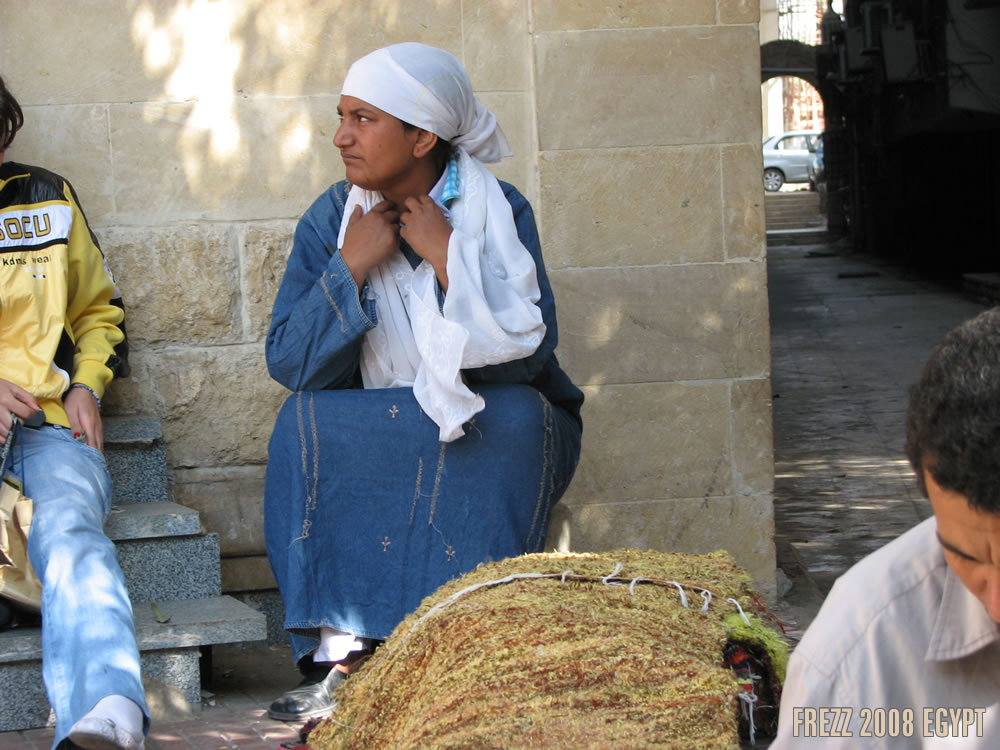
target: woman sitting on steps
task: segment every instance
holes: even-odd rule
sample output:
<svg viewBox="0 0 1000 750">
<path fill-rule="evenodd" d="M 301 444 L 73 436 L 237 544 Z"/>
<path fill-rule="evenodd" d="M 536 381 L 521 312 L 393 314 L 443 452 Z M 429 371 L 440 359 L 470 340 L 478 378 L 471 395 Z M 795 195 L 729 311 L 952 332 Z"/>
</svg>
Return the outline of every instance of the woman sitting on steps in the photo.
<svg viewBox="0 0 1000 750">
<path fill-rule="evenodd" d="M 352 64 L 342 88 L 334 145 L 340 150 L 348 178 L 323 193 L 301 219 L 274 308 L 266 349 L 269 372 L 293 392 L 279 413 L 270 443 L 266 485 L 266 534 L 269 558 L 282 594 L 294 656 L 306 679 L 270 706 L 270 717 L 290 721 L 322 715 L 335 709 L 334 690 L 427 594 L 482 562 L 541 550 L 551 510 L 568 486 L 580 455 L 582 394 L 558 365 L 555 309 L 530 205 L 513 186 L 499 181 L 483 166 L 511 153 L 493 114 L 474 96 L 465 69 L 451 53 L 408 42 L 377 50 Z"/>
</svg>

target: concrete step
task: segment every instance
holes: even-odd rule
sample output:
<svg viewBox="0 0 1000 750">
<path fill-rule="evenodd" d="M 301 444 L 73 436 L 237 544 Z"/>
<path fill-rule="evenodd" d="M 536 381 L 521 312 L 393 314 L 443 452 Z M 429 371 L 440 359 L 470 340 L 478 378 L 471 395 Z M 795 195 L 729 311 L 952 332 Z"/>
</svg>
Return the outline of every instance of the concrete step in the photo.
<svg viewBox="0 0 1000 750">
<path fill-rule="evenodd" d="M 198 511 L 166 500 L 168 493 L 165 446 L 159 420 L 109 417 L 104 420 L 106 461 L 113 480 L 112 510 L 104 529 L 115 544 L 133 605 L 144 680 L 151 709 L 157 700 L 169 710 L 200 710 L 200 648 L 216 644 L 266 640 L 268 618 L 258 610 L 229 596 L 221 596 L 221 572 L 218 534 L 203 534 Z M 20 628 L 0 633 L 0 731 L 31 729 L 55 723 L 44 692 L 41 670 L 41 638 L 39 629 Z M 170 620 L 164 623 L 156 622 L 150 601 Z"/>
<path fill-rule="evenodd" d="M 819 194 L 815 192 L 799 191 L 800 192 L 766 194 L 765 203 L 766 227 L 767 231 L 824 227 L 826 218 L 820 209 L 820 203 Z"/>
<path fill-rule="evenodd" d="M 112 496 L 113 504 L 128 502 L 153 502 L 167 500 L 166 448 L 159 421 L 154 419 L 113 417 L 104 419 L 105 455 L 109 471 L 113 479 Z"/>
<path fill-rule="evenodd" d="M 134 607 L 134 617 L 144 679 L 149 694 L 150 686 L 158 682 L 170 686 L 174 702 L 182 701 L 185 705 L 175 705 L 174 710 L 200 710 L 200 687 L 199 664 L 201 646 L 265 640 L 267 631 L 263 614 L 228 596 L 195 599 L 158 602 L 159 611 L 170 619 L 165 623 L 157 622 L 151 607 L 140 603 Z M 51 726 L 55 722 L 43 689 L 41 671 L 41 634 L 38 628 L 17 628 L 0 634 L 0 732 Z"/>
<path fill-rule="evenodd" d="M 805 229 L 768 230 L 766 234 L 767 238 L 767 245 L 770 247 L 796 245 L 797 246 L 823 244 L 829 242 L 830 238 L 829 232 L 825 229 L 803 228 Z"/>
<path fill-rule="evenodd" d="M 120 564 L 133 602 L 157 600 L 190 599 L 215 596 L 221 594 L 221 570 L 218 534 L 202 534 L 199 512 L 172 502 L 124 503 L 114 507 L 105 526 L 106 533 L 116 544 Z"/>
<path fill-rule="evenodd" d="M 117 542 L 119 562 L 127 583 L 131 601 L 136 602 L 202 598 L 218 596 L 221 592 L 221 578 L 218 534 L 207 534 L 181 537 L 163 537 L 148 539 L 135 539 Z"/>
<path fill-rule="evenodd" d="M 161 502 L 126 503 L 112 506 L 112 511 L 105 525 L 105 532 L 110 539 L 118 541 L 164 537 L 199 535 L 202 530 L 198 511 L 179 504 L 165 501 Z"/>
<path fill-rule="evenodd" d="M 157 606 L 161 613 L 170 619 L 165 623 L 157 622 L 153 609 L 148 603 L 134 605 L 133 612 L 138 644 L 141 651 L 263 640 L 266 634 L 263 614 L 229 596 L 224 595 L 196 600 L 187 599 L 157 602 Z M 42 656 L 41 633 L 39 628 L 20 627 L 0 632 L 0 664 L 38 660 Z"/>
</svg>

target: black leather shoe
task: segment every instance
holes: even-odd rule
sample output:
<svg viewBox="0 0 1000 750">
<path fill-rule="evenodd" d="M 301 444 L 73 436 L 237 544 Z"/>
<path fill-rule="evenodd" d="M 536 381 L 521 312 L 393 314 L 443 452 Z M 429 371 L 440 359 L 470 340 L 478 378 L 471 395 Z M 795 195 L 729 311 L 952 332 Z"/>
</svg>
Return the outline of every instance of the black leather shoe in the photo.
<svg viewBox="0 0 1000 750">
<path fill-rule="evenodd" d="M 284 694 L 269 706 L 268 715 L 271 719 L 281 721 L 298 721 L 327 715 L 335 711 L 337 704 L 333 696 L 334 690 L 349 676 L 336 668 L 332 668 L 327 672 L 316 670 L 307 675 L 299 685 Z"/>
</svg>

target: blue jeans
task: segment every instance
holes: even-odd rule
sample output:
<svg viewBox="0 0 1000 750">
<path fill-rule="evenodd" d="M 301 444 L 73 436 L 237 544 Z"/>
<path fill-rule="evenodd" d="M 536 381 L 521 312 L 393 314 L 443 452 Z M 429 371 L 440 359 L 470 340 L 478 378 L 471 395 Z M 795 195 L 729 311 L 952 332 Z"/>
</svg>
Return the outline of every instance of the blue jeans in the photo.
<svg viewBox="0 0 1000 750">
<path fill-rule="evenodd" d="M 47 425 L 37 429 L 21 427 L 12 446 L 9 470 L 22 479 L 25 495 L 33 500 L 34 507 L 28 547 L 30 560 L 43 585 L 42 614 L 43 676 L 48 696 L 57 718 L 53 749 L 66 738 L 72 725 L 90 711 L 99 700 L 114 693 L 131 699 L 143 709 L 146 732 L 150 724 L 140 674 L 139 657 L 130 603 L 114 545 L 104 534 L 103 526 L 111 507 L 111 480 L 102 453 L 74 439 L 67 428 Z"/>
</svg>

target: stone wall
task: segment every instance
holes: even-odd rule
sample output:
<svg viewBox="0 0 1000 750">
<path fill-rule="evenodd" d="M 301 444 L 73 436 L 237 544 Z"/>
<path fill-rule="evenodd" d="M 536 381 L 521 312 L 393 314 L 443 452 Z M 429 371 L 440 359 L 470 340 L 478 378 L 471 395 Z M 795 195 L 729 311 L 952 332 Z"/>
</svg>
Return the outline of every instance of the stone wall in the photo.
<svg viewBox="0 0 1000 750">
<path fill-rule="evenodd" d="M 267 442 L 274 414 L 286 394 L 265 372 L 262 344 L 297 216 L 344 170 L 332 143 L 340 82 L 350 61 L 380 45 L 412 39 L 444 47 L 463 59 L 481 99 L 496 112 L 517 154 L 495 171 L 520 187 L 534 203 L 559 310 L 561 362 L 586 393 L 584 452 L 578 474 L 553 523 L 549 545 L 583 551 L 627 545 L 702 552 L 725 546 L 769 589 L 774 579 L 768 323 L 761 186 L 758 9 L 757 0 L 714 0 L 599 2 L 592 0 L 339 0 L 218 0 L 50 0 L 0 4 L 0 71 L 25 108 L 26 124 L 7 158 L 47 166 L 71 179 L 125 292 L 134 376 L 113 386 L 106 411 L 162 417 L 175 499 L 201 510 L 207 526 L 221 535 L 226 589 L 243 590 L 272 586 L 263 551 L 261 496 Z"/>
</svg>

